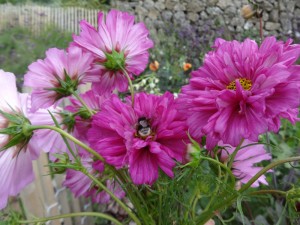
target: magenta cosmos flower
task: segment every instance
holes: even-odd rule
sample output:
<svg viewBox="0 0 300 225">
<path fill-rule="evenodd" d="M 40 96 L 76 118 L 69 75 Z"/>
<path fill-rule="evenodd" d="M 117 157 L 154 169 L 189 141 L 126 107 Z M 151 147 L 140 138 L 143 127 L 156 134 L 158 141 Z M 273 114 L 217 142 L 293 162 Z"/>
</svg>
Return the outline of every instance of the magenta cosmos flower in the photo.
<svg viewBox="0 0 300 225">
<path fill-rule="evenodd" d="M 77 197 L 83 196 L 87 198 L 90 197 L 94 203 L 108 203 L 110 199 L 110 195 L 104 191 L 100 191 L 98 187 L 94 185 L 92 180 L 80 171 L 72 170 L 67 168 L 66 178 L 63 185 L 69 188 L 73 194 Z M 82 165 L 86 168 L 88 172 L 99 179 L 100 179 L 104 171 L 104 164 L 100 161 L 94 162 L 91 156 L 86 154 L 82 154 L 81 159 Z M 126 193 L 122 189 L 119 184 L 112 179 L 106 179 L 106 186 L 120 199 L 124 197 Z"/>
<path fill-rule="evenodd" d="M 172 169 L 175 165 L 175 160 L 180 162 L 185 158 L 187 138 L 185 121 L 175 108 L 175 101 L 172 94 L 167 93 L 162 96 L 158 96 L 142 93 L 135 95 L 135 100 L 134 109 L 132 108 L 130 100 L 127 98 L 127 103 L 123 103 L 117 96 L 113 96 L 110 100 L 105 101 L 102 106 L 102 110 L 93 117 L 92 126 L 88 134 L 88 139 L 92 147 L 101 154 L 108 163 L 118 168 L 128 166 L 131 177 L 135 184 L 153 184 L 158 177 L 159 173 L 159 168 L 170 177 L 174 177 Z"/>
<path fill-rule="evenodd" d="M 33 63 L 29 66 L 29 70 L 24 78 L 24 86 L 31 87 L 32 89 L 32 111 L 36 111 L 40 108 L 46 108 L 56 103 L 60 99 L 70 95 L 77 90 L 78 85 L 90 82 L 96 81 L 100 78 L 91 75 L 87 75 L 87 71 L 90 71 L 90 66 L 93 60 L 90 53 L 83 52 L 82 49 L 75 46 L 72 46 L 66 51 L 54 48 L 49 49 L 46 53 L 46 58 Z"/>
<path fill-rule="evenodd" d="M 242 183 L 246 183 L 263 168 L 254 165 L 257 163 L 259 163 L 265 160 L 271 160 L 271 154 L 266 152 L 265 147 L 261 144 L 250 145 L 255 143 L 248 140 L 244 140 L 240 150 L 239 149 L 232 165 L 232 172 L 235 177 Z M 224 145 L 221 141 L 218 146 L 222 147 L 220 161 L 225 162 L 229 160 L 229 156 L 235 151 L 235 147 L 228 145 Z M 268 185 L 265 175 L 261 175 L 251 186 L 254 187 L 258 187 L 260 183 Z"/>
<path fill-rule="evenodd" d="M 98 25 L 97 30 L 85 21 L 80 21 L 81 31 L 80 36 L 73 36 L 74 41 L 77 45 L 94 54 L 95 58 L 94 68 L 91 74 L 100 76 L 100 82 L 94 84 L 97 91 L 101 93 L 110 92 L 116 88 L 122 92 L 126 91 L 128 87 L 128 81 L 121 70 L 124 68 L 132 79 L 133 75 L 139 75 L 146 67 L 148 63 L 149 54 L 147 50 L 153 47 L 153 42 L 148 38 L 149 32 L 143 23 L 134 23 L 134 16 L 127 13 L 115 10 L 108 11 L 105 21 L 103 12 L 98 13 Z"/>
<path fill-rule="evenodd" d="M 258 135 L 268 131 L 278 131 L 280 124 L 280 118 L 285 118 L 289 120 L 293 123 L 298 120 L 298 109 L 300 96 L 299 91 L 300 71 L 300 67 L 294 64 L 298 58 L 300 53 L 300 45 L 292 45 L 290 39 L 285 43 L 276 41 L 275 37 L 269 37 L 264 40 L 260 47 L 253 41 L 248 39 L 241 43 L 234 41 L 226 41 L 221 39 L 217 39 L 214 46 L 215 50 L 210 52 L 205 56 L 204 65 L 196 71 L 192 72 L 192 77 L 189 84 L 183 87 L 180 95 L 179 106 L 186 114 L 190 133 L 196 139 L 207 134 L 207 146 L 210 150 L 221 140 L 226 144 L 237 146 L 242 138 L 254 141 L 258 141 Z"/>
<path fill-rule="evenodd" d="M 8 198 L 10 196 L 15 196 L 26 186 L 34 180 L 34 175 L 32 165 L 32 161 L 38 157 L 39 153 L 39 148 L 35 146 L 35 144 L 29 141 L 32 134 L 30 131 L 28 134 L 22 132 L 22 127 L 30 125 L 30 121 L 26 118 L 27 106 L 27 94 L 20 94 L 17 92 L 15 76 L 11 73 L 4 72 L 3 70 L 0 70 L 0 131 L 1 131 L 0 138 L 0 147 L 2 151 L 0 153 L 0 183 L 1 187 L 0 190 L 0 210 L 4 208 L 7 204 Z M 18 133 L 12 134 L 5 134 L 5 128 L 14 128 L 18 130 Z M 9 147 L 7 144 L 18 139 L 18 142 L 14 145 Z M 5 113 L 10 114 L 14 118 L 7 117 Z"/>
</svg>

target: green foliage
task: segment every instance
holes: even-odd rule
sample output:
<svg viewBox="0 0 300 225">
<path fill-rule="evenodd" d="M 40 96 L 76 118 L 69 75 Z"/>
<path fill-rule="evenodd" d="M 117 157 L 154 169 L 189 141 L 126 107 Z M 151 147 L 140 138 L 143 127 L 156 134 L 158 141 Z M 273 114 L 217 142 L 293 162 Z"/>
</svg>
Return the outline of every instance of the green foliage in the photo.
<svg viewBox="0 0 300 225">
<path fill-rule="evenodd" d="M 45 51 L 49 48 L 53 47 L 60 48 L 66 48 L 72 39 L 70 33 L 63 32 L 53 27 L 46 28 L 44 32 L 39 35 L 31 33 L 30 31 L 24 28 L 16 27 L 2 31 L 0 34 L 0 68 L 8 72 L 12 72 L 20 79 L 19 81 L 21 82 L 23 75 L 26 73 L 28 65 L 37 60 L 38 59 L 43 59 L 45 56 Z"/>
<path fill-rule="evenodd" d="M 16 222 L 22 218 L 22 215 L 17 211 L 12 211 L 12 210 L 7 213 L 6 213 L 2 211 L 0 211 L 0 225 L 16 225 L 20 223 Z"/>
<path fill-rule="evenodd" d="M 63 6 L 73 6 L 89 8 L 94 9 L 99 9 L 106 10 L 108 9 L 110 0 L 59 0 L 59 4 Z"/>
</svg>

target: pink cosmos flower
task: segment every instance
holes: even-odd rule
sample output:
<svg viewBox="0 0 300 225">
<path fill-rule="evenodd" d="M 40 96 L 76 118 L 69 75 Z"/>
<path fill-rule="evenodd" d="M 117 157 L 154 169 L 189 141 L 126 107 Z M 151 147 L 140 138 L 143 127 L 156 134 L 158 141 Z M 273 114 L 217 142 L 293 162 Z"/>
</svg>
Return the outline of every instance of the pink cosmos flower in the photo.
<svg viewBox="0 0 300 225">
<path fill-rule="evenodd" d="M 122 67 L 126 70 L 130 77 L 133 78 L 132 74 L 138 75 L 145 70 L 148 63 L 149 53 L 146 51 L 154 46 L 152 40 L 148 39 L 149 32 L 143 23 L 138 23 L 134 24 L 134 16 L 127 13 L 116 10 L 110 10 L 107 15 L 105 21 L 103 12 L 98 13 L 98 28 L 96 29 L 85 21 L 80 21 L 81 31 L 79 36 L 73 36 L 74 41 L 77 45 L 94 54 L 95 60 L 93 71 L 89 73 L 100 76 L 100 82 L 93 84 L 96 90 L 101 93 L 110 92 L 116 88 L 122 92 L 126 91 L 128 87 L 128 82 L 122 71 Z"/>
<path fill-rule="evenodd" d="M 29 70 L 24 78 L 24 86 L 31 87 L 33 91 L 32 94 L 32 111 L 34 112 L 41 108 L 46 108 L 56 103 L 61 98 L 71 95 L 71 91 L 76 91 L 78 85 L 98 80 L 96 76 L 87 75 L 87 71 L 90 70 L 90 66 L 93 60 L 90 53 L 83 52 L 82 49 L 75 46 L 71 47 L 66 51 L 55 48 L 49 49 L 46 53 L 46 59 L 37 61 L 28 66 Z"/>
<path fill-rule="evenodd" d="M 105 101 L 102 106 L 102 110 L 93 117 L 92 126 L 88 134 L 88 139 L 92 147 L 101 154 L 108 163 L 118 168 L 128 166 L 130 175 L 135 184 L 147 184 L 151 185 L 157 180 L 159 173 L 159 168 L 170 177 L 174 177 L 172 169 L 175 165 L 174 159 L 181 162 L 185 158 L 187 138 L 185 121 L 175 108 L 175 101 L 173 95 L 169 93 L 159 96 L 143 93 L 135 94 L 135 99 L 134 110 L 128 97 L 127 103 L 123 103 L 117 96 L 113 96 L 110 100 Z"/>
<path fill-rule="evenodd" d="M 55 131 L 48 129 L 39 129 L 34 131 L 34 135 L 31 138 L 31 142 L 35 143 L 42 150 L 45 152 L 50 153 L 49 156 L 51 160 L 54 160 L 53 154 L 56 153 L 65 153 L 63 152 L 70 153 L 63 139 L 59 133 Z M 63 130 L 67 130 L 67 126 L 63 125 L 63 118 L 60 114 L 62 111 L 62 109 L 58 107 L 54 108 L 53 107 L 46 109 L 40 109 L 33 113 L 29 112 L 28 117 L 32 125 L 39 126 L 47 125 L 52 126 L 56 126 L 49 112 L 50 111 L 60 125 Z M 70 147 L 75 150 L 75 144 L 69 140 Z M 29 109 L 30 111 L 30 106 Z"/>
<path fill-rule="evenodd" d="M 300 45 L 292 45 L 291 39 L 285 43 L 276 41 L 275 37 L 268 37 L 263 42 L 259 48 L 254 41 L 247 39 L 241 43 L 234 41 L 226 41 L 221 39 L 217 39 L 214 46 L 215 50 L 210 52 L 205 56 L 204 65 L 196 71 L 192 72 L 192 77 L 189 84 L 183 87 L 178 106 L 186 113 L 189 131 L 193 137 L 197 139 L 207 134 L 207 146 L 210 150 L 221 140 L 226 144 L 237 146 L 242 138 L 254 141 L 258 141 L 258 135 L 270 131 L 278 132 L 280 124 L 280 118 L 285 118 L 289 120 L 293 123 L 297 121 L 300 93 L 299 83 L 300 79 L 300 67 L 294 65 L 300 54 Z"/>
<path fill-rule="evenodd" d="M 94 203 L 108 203 L 111 197 L 104 191 L 99 191 L 99 187 L 93 185 L 93 181 L 88 177 L 81 172 L 75 170 L 67 169 L 66 178 L 63 185 L 67 187 L 74 193 L 75 197 L 78 197 L 82 196 L 86 197 L 90 197 Z M 88 172 L 94 176 L 101 178 L 101 176 L 104 171 L 104 164 L 100 161 L 93 162 L 93 158 L 87 155 L 82 155 L 81 160 L 82 164 L 88 171 Z M 122 189 L 118 183 L 111 179 L 108 179 L 106 182 L 107 187 L 120 199 L 124 197 L 126 193 Z"/>
<path fill-rule="evenodd" d="M 246 145 L 255 144 L 248 140 L 244 140 L 242 147 L 238 152 L 236 156 L 232 165 L 232 169 L 233 175 L 243 183 L 247 183 L 254 175 L 262 169 L 262 167 L 255 166 L 256 163 L 260 163 L 264 160 L 271 160 L 271 154 L 267 153 L 263 145 L 259 144 L 248 146 Z M 235 147 L 229 145 L 225 145 L 220 141 L 219 146 L 225 147 L 221 152 L 221 158 L 220 158 L 222 162 L 226 162 L 231 154 L 235 151 Z M 251 186 L 254 187 L 258 187 L 260 183 L 268 185 L 265 175 L 261 175 Z"/>
<path fill-rule="evenodd" d="M 8 198 L 10 196 L 15 196 L 26 186 L 34 180 L 34 176 L 32 166 L 32 161 L 38 157 L 39 153 L 39 148 L 34 145 L 36 144 L 24 140 L 20 143 L 0 152 L 0 192 L 0 210 L 4 208 L 7 204 Z M 20 118 L 25 118 L 27 109 L 27 94 L 20 94 L 17 92 L 15 76 L 11 73 L 0 70 L 0 110 L 4 112 L 16 115 Z M 0 114 L 0 130 L 4 129 L 10 126 L 9 121 L 1 112 Z M 0 147 L 2 148 L 11 140 L 10 135 L 4 134 L 0 134 Z"/>
</svg>

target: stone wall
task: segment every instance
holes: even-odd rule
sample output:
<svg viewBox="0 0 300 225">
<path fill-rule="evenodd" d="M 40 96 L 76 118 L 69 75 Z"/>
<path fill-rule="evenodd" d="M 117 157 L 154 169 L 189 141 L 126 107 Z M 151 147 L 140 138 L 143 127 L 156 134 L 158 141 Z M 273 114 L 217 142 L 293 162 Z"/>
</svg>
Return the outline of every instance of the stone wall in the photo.
<svg viewBox="0 0 300 225">
<path fill-rule="evenodd" d="M 111 7 L 119 9 L 133 13 L 137 16 L 137 20 L 145 22 L 152 32 L 156 33 L 163 30 L 167 25 L 173 27 L 191 27 L 200 35 L 208 32 L 212 32 L 211 38 L 218 36 L 222 36 L 229 39 L 234 38 L 240 40 L 248 36 L 258 37 L 259 31 L 259 20 L 255 18 L 245 20 L 241 15 L 241 10 L 242 6 L 248 4 L 248 0 L 146 0 L 142 1 L 134 0 L 129 1 L 111 0 Z M 263 16 L 263 28 L 265 36 L 274 35 L 280 38 L 292 37 L 300 40 L 300 0 L 253 0 L 264 9 Z"/>
</svg>

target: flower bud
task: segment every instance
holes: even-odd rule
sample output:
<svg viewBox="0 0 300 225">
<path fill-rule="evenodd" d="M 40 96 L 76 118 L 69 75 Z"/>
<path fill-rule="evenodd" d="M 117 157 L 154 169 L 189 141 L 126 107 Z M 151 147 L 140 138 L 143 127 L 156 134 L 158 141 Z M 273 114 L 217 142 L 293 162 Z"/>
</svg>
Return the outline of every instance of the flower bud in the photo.
<svg viewBox="0 0 300 225">
<path fill-rule="evenodd" d="M 250 5 L 244 5 L 241 10 L 241 14 L 243 18 L 248 19 L 252 18 L 255 14 L 255 12 Z"/>
<path fill-rule="evenodd" d="M 187 71 L 192 68 L 192 64 L 184 62 L 183 65 L 183 70 L 186 71 Z"/>
<path fill-rule="evenodd" d="M 150 63 L 149 68 L 151 71 L 155 72 L 159 69 L 159 65 L 158 61 L 153 61 L 155 62 Z"/>
<path fill-rule="evenodd" d="M 69 157 L 67 153 L 62 153 L 64 154 L 53 154 L 56 159 L 54 162 L 55 163 L 50 163 L 51 168 L 52 168 L 54 173 L 56 174 L 60 174 L 64 173 L 69 166 L 70 161 Z"/>
</svg>

